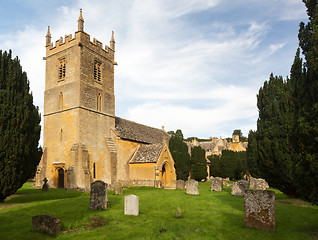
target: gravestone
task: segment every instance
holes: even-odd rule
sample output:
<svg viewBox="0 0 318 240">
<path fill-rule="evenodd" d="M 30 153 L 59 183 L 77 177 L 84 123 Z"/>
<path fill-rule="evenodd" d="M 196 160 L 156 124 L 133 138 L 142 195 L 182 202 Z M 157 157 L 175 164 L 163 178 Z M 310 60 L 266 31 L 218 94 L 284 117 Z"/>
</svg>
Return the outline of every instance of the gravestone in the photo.
<svg viewBox="0 0 318 240">
<path fill-rule="evenodd" d="M 232 184 L 231 189 L 231 194 L 233 195 L 240 196 L 244 196 L 245 192 L 245 191 L 249 189 L 249 185 L 248 181 L 244 180 L 239 180 L 241 181 L 238 181 Z"/>
<path fill-rule="evenodd" d="M 44 183 L 42 187 L 42 191 L 48 191 L 48 186 L 47 182 L 48 182 L 47 178 L 44 178 L 43 181 Z"/>
<path fill-rule="evenodd" d="M 106 209 L 107 207 L 107 185 L 105 182 L 98 180 L 92 183 L 91 183 L 90 202 L 90 208 L 91 210 L 95 210 Z"/>
<path fill-rule="evenodd" d="M 270 187 L 269 186 L 267 182 L 266 181 L 266 180 L 260 178 L 256 179 L 258 178 L 252 178 L 251 176 L 250 181 L 250 187 L 254 189 L 255 190 L 265 190 Z"/>
<path fill-rule="evenodd" d="M 223 181 L 223 185 L 227 185 L 228 184 L 229 178 L 223 178 L 222 181 Z"/>
<path fill-rule="evenodd" d="M 212 179 L 211 182 L 211 191 L 222 191 L 223 189 L 223 181 L 221 177 L 216 177 Z"/>
<path fill-rule="evenodd" d="M 125 205 L 124 214 L 127 215 L 132 215 L 136 216 L 139 215 L 139 197 L 134 195 L 129 195 L 125 196 Z"/>
<path fill-rule="evenodd" d="M 199 189 L 198 182 L 192 179 L 188 180 L 187 183 L 186 190 L 187 194 L 194 195 L 199 195 Z"/>
<path fill-rule="evenodd" d="M 248 190 L 245 192 L 244 203 L 244 220 L 245 226 L 261 230 L 270 231 L 275 231 L 275 192 L 266 190 Z"/>
<path fill-rule="evenodd" d="M 122 183 L 118 182 L 117 181 L 114 185 L 114 194 L 117 195 L 122 195 L 123 193 Z"/>
<path fill-rule="evenodd" d="M 60 230 L 61 226 L 60 219 L 57 218 L 49 215 L 38 215 L 32 217 L 32 230 L 35 231 L 44 231 L 50 234 L 57 236 L 60 234 Z"/>
<path fill-rule="evenodd" d="M 186 186 L 186 185 L 185 181 L 181 180 L 177 180 L 176 183 L 176 189 L 184 190 Z"/>
</svg>

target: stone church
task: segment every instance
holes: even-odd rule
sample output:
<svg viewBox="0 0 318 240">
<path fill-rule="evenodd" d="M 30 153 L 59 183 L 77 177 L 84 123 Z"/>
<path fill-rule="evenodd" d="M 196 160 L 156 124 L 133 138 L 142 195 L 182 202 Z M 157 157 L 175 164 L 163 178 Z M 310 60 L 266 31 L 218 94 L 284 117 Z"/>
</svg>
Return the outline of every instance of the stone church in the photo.
<svg viewBox="0 0 318 240">
<path fill-rule="evenodd" d="M 84 20 L 81 11 L 78 21 L 78 29 L 73 39 L 71 34 L 59 39 L 54 45 L 51 41 L 50 27 L 46 36 L 46 72 L 44 102 L 44 122 L 43 155 L 37 169 L 36 178 L 36 187 L 42 187 L 43 179 L 47 178 L 49 187 L 56 188 L 79 189 L 89 189 L 90 183 L 96 180 L 101 180 L 111 185 L 118 181 L 127 186 L 131 185 L 175 188 L 176 173 L 174 166 L 174 161 L 168 148 L 169 136 L 164 130 L 150 127 L 120 118 L 115 116 L 114 75 L 115 55 L 115 46 L 114 33 L 111 37 L 110 45 L 103 48 L 103 44 L 94 38 L 90 42 L 90 36 L 84 30 Z"/>
</svg>

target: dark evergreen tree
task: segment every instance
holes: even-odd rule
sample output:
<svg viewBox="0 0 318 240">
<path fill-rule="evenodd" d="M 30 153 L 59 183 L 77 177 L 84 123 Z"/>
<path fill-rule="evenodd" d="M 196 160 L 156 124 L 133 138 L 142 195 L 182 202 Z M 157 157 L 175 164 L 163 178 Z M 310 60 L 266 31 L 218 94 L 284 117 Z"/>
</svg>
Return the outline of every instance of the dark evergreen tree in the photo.
<svg viewBox="0 0 318 240">
<path fill-rule="evenodd" d="M 209 161 L 210 159 L 210 175 L 214 177 L 221 177 L 221 172 L 220 165 L 221 157 L 216 155 L 210 155 L 211 156 L 208 156 Z"/>
<path fill-rule="evenodd" d="M 177 177 L 177 179 L 186 181 L 188 178 L 190 170 L 190 157 L 187 144 L 183 141 L 183 135 L 181 130 L 177 130 L 176 133 L 172 132 L 171 133 L 171 137 L 169 143 L 169 148 L 173 158 L 175 162 L 175 166 Z"/>
<path fill-rule="evenodd" d="M 260 176 L 266 178 L 271 186 L 276 187 L 285 193 L 296 196 L 314 203 L 318 205 L 318 93 L 318 13 L 317 9 L 318 4 L 317 0 L 302 0 L 306 4 L 309 20 L 307 24 L 301 22 L 298 36 L 301 49 L 305 58 L 304 65 L 300 56 L 300 49 L 298 49 L 291 70 L 290 79 L 283 81 L 281 77 L 274 77 L 271 75 L 269 82 L 265 82 L 263 88 L 260 89 L 258 97 L 259 118 L 257 125 L 257 131 L 250 134 L 249 146 L 247 151 L 249 167 L 252 173 Z"/>
<path fill-rule="evenodd" d="M 34 176 L 36 168 L 41 158 L 41 152 L 38 147 L 38 143 L 40 136 L 40 115 L 37 108 L 33 104 L 33 99 L 32 95 L 29 91 L 29 82 L 26 73 L 22 71 L 18 58 L 12 59 L 12 52 L 9 53 L 0 51 L 0 140 L 0 201 L 2 201 L 8 196 L 16 192 L 29 178 Z"/>
<path fill-rule="evenodd" d="M 199 146 L 194 146 L 196 147 L 191 148 L 191 162 L 192 174 L 192 178 L 198 181 L 200 181 L 208 176 L 207 169 L 207 161 L 205 157 L 205 150 L 203 149 Z"/>
<path fill-rule="evenodd" d="M 297 195 L 318 205 L 318 116 L 318 30 L 318 5 L 317 0 L 304 0 L 309 18 L 308 24 L 301 23 L 298 37 L 300 46 L 305 59 L 302 75 L 300 71 L 301 60 L 298 51 L 291 71 L 291 77 L 292 93 L 294 104 L 294 113 L 293 130 L 291 133 L 292 148 L 294 152 L 294 163 L 295 167 L 294 180 L 297 190 Z"/>
<path fill-rule="evenodd" d="M 247 161 L 248 169 L 249 173 L 254 177 L 258 178 L 261 177 L 260 171 L 260 167 L 258 155 L 258 151 L 257 132 L 255 131 L 250 130 L 248 137 L 248 146 L 246 150 Z"/>
</svg>

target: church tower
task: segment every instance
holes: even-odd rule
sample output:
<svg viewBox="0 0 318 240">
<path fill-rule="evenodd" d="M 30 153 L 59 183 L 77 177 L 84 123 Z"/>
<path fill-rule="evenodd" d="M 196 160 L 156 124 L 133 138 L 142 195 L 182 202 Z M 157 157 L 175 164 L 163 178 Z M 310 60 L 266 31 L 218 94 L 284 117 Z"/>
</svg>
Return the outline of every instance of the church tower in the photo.
<svg viewBox="0 0 318 240">
<path fill-rule="evenodd" d="M 110 151 L 108 146 L 112 144 L 111 135 L 115 125 L 114 67 L 115 42 L 113 32 L 111 38 L 110 45 L 103 48 L 103 44 L 94 38 L 90 42 L 90 37 L 84 30 L 84 20 L 81 9 L 78 21 L 78 29 L 73 39 L 71 34 L 59 39 L 54 45 L 51 41 L 50 27 L 46 36 L 46 72 L 44 102 L 44 120 L 43 155 L 37 171 L 36 182 L 37 187 L 41 187 L 43 178 L 47 178 L 49 187 L 56 187 L 72 189 L 88 189 L 91 181 L 100 180 L 110 183 L 116 179 L 116 157 L 114 151 Z"/>
</svg>

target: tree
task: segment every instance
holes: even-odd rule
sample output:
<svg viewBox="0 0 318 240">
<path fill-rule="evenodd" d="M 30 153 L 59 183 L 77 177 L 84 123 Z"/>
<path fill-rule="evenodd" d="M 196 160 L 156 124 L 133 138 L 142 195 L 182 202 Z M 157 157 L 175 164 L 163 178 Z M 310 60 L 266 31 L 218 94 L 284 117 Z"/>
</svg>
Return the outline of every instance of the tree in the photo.
<svg viewBox="0 0 318 240">
<path fill-rule="evenodd" d="M 242 133 L 240 129 L 235 129 L 237 130 L 234 130 L 232 135 L 239 135 L 240 139 L 242 137 Z"/>
<path fill-rule="evenodd" d="M 208 158 L 209 159 L 211 163 L 210 164 L 210 175 L 216 177 L 221 177 L 220 161 L 221 157 L 216 155 L 212 155 L 208 156 Z"/>
<path fill-rule="evenodd" d="M 208 176 L 207 169 L 207 161 L 205 157 L 205 150 L 203 149 L 199 146 L 194 146 L 196 147 L 191 148 L 191 160 L 192 174 L 192 178 L 198 181 L 200 181 Z"/>
<path fill-rule="evenodd" d="M 40 136 L 40 115 L 37 108 L 33 104 L 33 99 L 32 95 L 29 91 L 29 82 L 26 73 L 23 71 L 18 58 L 12 59 L 12 53 L 10 49 L 9 53 L 0 51 L 0 140 L 0 201 L 3 202 L 6 197 L 12 194 L 24 184 L 29 178 L 34 176 L 36 169 L 41 157 L 41 152 L 38 147 L 38 143 Z"/>
<path fill-rule="evenodd" d="M 298 36 L 300 45 L 305 61 L 300 58 L 300 49 L 298 49 L 292 66 L 290 78 L 285 81 L 280 77 L 275 77 L 271 75 L 269 81 L 265 81 L 264 85 L 259 91 L 257 99 L 257 105 L 259 109 L 259 118 L 257 124 L 257 131 L 249 134 L 250 140 L 247 152 L 249 168 L 253 172 L 264 178 L 266 178 L 271 186 L 276 187 L 288 195 L 293 195 L 318 205 L 318 93 L 318 4 L 317 0 L 303 0 L 307 8 L 307 13 L 309 17 L 308 24 L 300 23 L 300 27 Z"/>
<path fill-rule="evenodd" d="M 190 156 L 188 152 L 188 148 L 187 144 L 183 142 L 183 135 L 181 130 L 177 130 L 176 133 L 172 132 L 171 137 L 169 143 L 169 148 L 175 163 L 175 167 L 177 176 L 177 179 L 186 181 L 188 178 L 190 170 Z"/>
</svg>

